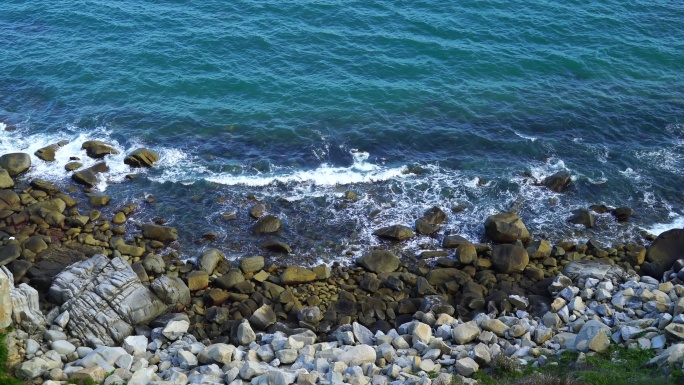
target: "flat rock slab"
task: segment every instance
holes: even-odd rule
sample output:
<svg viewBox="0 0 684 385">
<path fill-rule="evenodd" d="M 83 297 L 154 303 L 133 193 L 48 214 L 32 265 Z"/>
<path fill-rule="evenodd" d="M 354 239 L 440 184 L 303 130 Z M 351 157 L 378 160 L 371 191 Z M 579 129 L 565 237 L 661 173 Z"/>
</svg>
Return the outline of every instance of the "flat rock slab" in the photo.
<svg viewBox="0 0 684 385">
<path fill-rule="evenodd" d="M 61 311 L 69 310 L 70 318 L 67 328 L 71 335 L 85 341 L 98 338 L 106 345 L 120 345 L 125 338 L 133 333 L 135 325 L 147 323 L 167 310 L 167 306 L 160 299 L 143 285 L 138 277 L 124 259 L 116 258 L 109 260 L 106 256 L 99 254 L 89 259 L 72 265 L 56 276 L 49 292 L 50 299 L 61 305 Z"/>
</svg>

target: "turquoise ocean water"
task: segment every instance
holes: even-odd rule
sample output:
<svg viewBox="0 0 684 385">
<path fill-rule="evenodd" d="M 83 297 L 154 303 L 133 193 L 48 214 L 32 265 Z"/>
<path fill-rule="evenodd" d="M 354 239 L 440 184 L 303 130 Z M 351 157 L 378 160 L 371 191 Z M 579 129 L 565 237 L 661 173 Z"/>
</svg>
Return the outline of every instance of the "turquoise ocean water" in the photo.
<svg viewBox="0 0 684 385">
<path fill-rule="evenodd" d="M 444 234 L 460 234 L 479 242 L 485 216 L 515 205 L 536 237 L 586 239 L 593 236 L 607 244 L 637 237 L 642 228 L 655 232 L 684 224 L 684 3 L 677 1 L 386 1 L 116 1 L 4 1 L 0 6 L 0 122 L 17 130 L 0 132 L 1 152 L 30 151 L 63 139 L 71 140 L 52 165 L 36 159 L 28 178 L 43 177 L 68 186 L 69 174 L 62 168 L 71 156 L 84 157 L 79 144 L 91 138 L 112 142 L 125 152 L 144 145 L 161 153 L 160 164 L 133 182 L 123 178 L 131 172 L 118 155 L 107 160 L 112 170 L 99 187 L 118 203 L 135 202 L 140 206 L 133 219 L 142 221 L 161 216 L 181 229 L 186 242 L 210 231 L 219 234 L 213 245 L 233 256 L 258 252 L 261 239 L 250 235 L 247 211 L 256 199 L 268 204 L 269 211 L 285 219 L 281 239 L 292 245 L 298 258 L 335 260 L 379 242 L 371 232 L 384 224 L 410 224 L 433 204 L 448 210 L 463 204 L 467 209 L 452 215 L 437 237 L 420 237 L 405 246 L 408 250 L 436 246 Z M 599 216 L 594 230 L 576 228 L 565 221 L 572 211 L 593 204 L 632 207 L 636 212 L 628 224 L 617 224 L 610 215 Z M 563 168 L 574 174 L 573 188 L 565 194 L 555 194 L 532 183 Z M 188 256 L 211 244 L 184 242 Z M 349 203 L 341 197 L 348 189 L 359 193 L 361 200 Z M 224 221 L 220 213 L 237 212 L 238 220 Z"/>
</svg>

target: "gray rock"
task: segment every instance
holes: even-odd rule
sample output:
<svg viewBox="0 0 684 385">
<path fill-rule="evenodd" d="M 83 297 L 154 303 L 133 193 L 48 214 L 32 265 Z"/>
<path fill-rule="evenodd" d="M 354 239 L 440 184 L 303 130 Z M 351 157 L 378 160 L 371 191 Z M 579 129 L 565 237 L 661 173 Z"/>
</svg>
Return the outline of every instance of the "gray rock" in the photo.
<svg viewBox="0 0 684 385">
<path fill-rule="evenodd" d="M 25 343 L 26 343 L 25 352 L 26 355 L 34 355 L 40 348 L 40 344 L 36 341 L 32 339 L 27 339 Z"/>
<path fill-rule="evenodd" d="M 415 236 L 414 232 L 409 227 L 401 225 L 395 225 L 391 226 L 385 227 L 375 230 L 373 234 L 379 237 L 397 241 L 402 241 L 411 238 Z"/>
<path fill-rule="evenodd" d="M 143 334 L 138 336 L 129 336 L 124 339 L 123 347 L 125 351 L 129 354 L 133 356 L 139 356 L 145 353 L 147 349 L 148 343 L 148 339 Z"/>
<path fill-rule="evenodd" d="M 455 367 L 459 374 L 463 376 L 470 376 L 479 370 L 479 365 L 473 359 L 469 357 L 464 358 L 460 359 L 455 362 Z"/>
<path fill-rule="evenodd" d="M 492 250 L 492 255 L 491 259 L 493 267 L 499 272 L 504 274 L 517 273 L 522 273 L 529 262 L 529 257 L 524 247 L 516 245 L 504 244 L 500 245 L 495 245 Z"/>
<path fill-rule="evenodd" d="M 218 343 L 207 346 L 198 356 L 198 360 L 203 364 L 210 364 L 214 363 L 219 364 L 226 364 L 231 362 L 236 349 L 231 345 L 222 343 Z"/>
<path fill-rule="evenodd" d="M 12 317 L 13 309 L 11 297 L 11 291 L 14 287 L 14 278 L 12 273 L 4 266 L 0 266 L 0 301 L 3 305 L 0 309 L 0 329 L 4 329 L 12 324 Z"/>
<path fill-rule="evenodd" d="M 143 260 L 143 266 L 146 271 L 151 272 L 155 274 L 162 274 L 165 270 L 166 264 L 161 256 L 157 254 L 148 254 Z"/>
<path fill-rule="evenodd" d="M 53 341 L 50 346 L 51 346 L 51 349 L 57 352 L 61 355 L 67 355 L 72 353 L 76 351 L 76 347 L 74 345 L 67 341 L 63 340 L 58 340 L 60 341 Z"/>
<path fill-rule="evenodd" d="M 339 362 L 343 362 L 349 366 L 359 366 L 365 363 L 371 364 L 376 362 L 376 353 L 374 348 L 368 345 L 357 345 L 344 352 L 337 357 Z"/>
<path fill-rule="evenodd" d="M 590 350 L 601 353 L 608 349 L 610 342 L 610 328 L 601 322 L 594 320 L 589 320 L 580 330 L 575 340 L 575 348 L 581 352 L 586 352 Z"/>
<path fill-rule="evenodd" d="M 154 376 L 154 368 L 142 368 L 144 369 L 137 370 L 126 383 L 129 385 L 147 385 L 151 383 Z"/>
<path fill-rule="evenodd" d="M 294 363 L 297 358 L 298 352 L 297 354 L 297 350 L 293 349 L 280 349 L 275 352 L 275 355 L 278 360 L 283 364 L 288 365 Z"/>
<path fill-rule="evenodd" d="M 173 307 L 174 306 L 181 305 L 186 306 L 190 304 L 191 298 L 190 290 L 181 278 L 173 277 L 163 276 L 156 279 L 150 284 L 150 288 L 164 303 Z"/>
<path fill-rule="evenodd" d="M 20 325 L 21 329 L 31 334 L 39 332 L 45 329 L 47 325 L 45 318 L 40 309 L 38 292 L 32 287 L 23 283 L 10 290 L 10 295 L 12 306 L 12 319 L 15 325 Z M 3 270 L 7 274 L 7 270 Z"/>
<path fill-rule="evenodd" d="M 240 378 L 244 380 L 250 380 L 255 377 L 263 374 L 267 373 L 268 367 L 260 363 L 252 361 L 247 361 L 240 367 L 239 374 Z"/>
<path fill-rule="evenodd" d="M 432 338 L 432 330 L 430 326 L 424 323 L 420 322 L 416 322 L 413 328 L 412 335 L 414 344 L 417 342 L 422 342 L 420 343 L 428 344 Z"/>
<path fill-rule="evenodd" d="M 475 339 L 480 333 L 480 329 L 474 321 L 470 321 L 465 323 L 455 326 L 452 331 L 452 336 L 454 340 L 457 344 L 462 345 L 467 343 Z"/>
<path fill-rule="evenodd" d="M 362 344 L 369 345 L 374 345 L 374 340 L 373 333 L 369 329 L 362 325 L 357 322 L 353 322 L 352 327 L 352 332 L 356 340 Z"/>
<path fill-rule="evenodd" d="M 211 275 L 219 263 L 220 262 L 225 259 L 225 255 L 217 249 L 211 249 L 202 253 L 202 254 L 198 259 L 198 267 L 204 270 Z"/>
<path fill-rule="evenodd" d="M 28 361 L 23 362 L 17 367 L 15 371 L 15 375 L 20 379 L 28 380 L 36 378 L 41 376 L 49 370 L 48 362 L 38 356 Z"/>
<path fill-rule="evenodd" d="M 124 338 L 132 334 L 134 325 L 147 323 L 164 312 L 168 308 L 158 297 L 144 286 L 126 261 L 121 258 L 110 259 L 103 255 L 97 255 L 89 259 L 73 264 L 56 276 L 49 291 L 50 299 L 61 305 L 61 309 L 69 311 L 71 320 L 68 329 L 71 335 L 85 341 L 96 339 L 101 340 L 106 345 L 120 344 Z"/>
<path fill-rule="evenodd" d="M 185 320 L 172 320 L 165 325 L 162 331 L 163 335 L 170 340 L 175 340 L 183 336 L 188 331 L 189 327 L 189 322 Z"/>
<path fill-rule="evenodd" d="M 248 321 L 244 319 L 240 324 L 237 329 L 237 340 L 239 344 L 245 346 L 250 344 L 256 340 L 256 336 Z"/>
</svg>

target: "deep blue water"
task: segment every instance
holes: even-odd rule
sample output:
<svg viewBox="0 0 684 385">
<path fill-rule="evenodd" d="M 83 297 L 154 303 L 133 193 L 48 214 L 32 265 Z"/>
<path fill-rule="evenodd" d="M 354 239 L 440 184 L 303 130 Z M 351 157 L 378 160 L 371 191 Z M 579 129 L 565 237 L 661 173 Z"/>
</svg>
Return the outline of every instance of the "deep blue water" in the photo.
<svg viewBox="0 0 684 385">
<path fill-rule="evenodd" d="M 66 185 L 70 177 L 62 168 L 70 156 L 83 156 L 79 144 L 88 138 L 110 141 L 125 152 L 143 145 L 161 152 L 161 163 L 136 181 L 123 180 L 131 170 L 121 163 L 123 156 L 108 158 L 112 171 L 99 188 L 114 196 L 114 203 L 137 202 L 136 221 L 162 215 L 182 230 L 184 240 L 191 240 L 210 230 L 220 235 L 214 245 L 234 255 L 257 252 L 262 239 L 250 236 L 247 210 L 257 198 L 286 221 L 281 238 L 294 246 L 296 256 L 329 259 L 378 243 L 370 232 L 387 223 L 410 224 L 434 203 L 446 209 L 465 203 L 467 210 L 452 215 L 438 237 L 416 239 L 406 249 L 437 245 L 442 235 L 454 232 L 478 241 L 485 217 L 518 201 L 519 211 L 534 234 L 551 238 L 597 238 L 606 243 L 637 238 L 641 229 L 655 231 L 684 224 L 684 32 L 684 3 L 673 1 L 415 1 L 315 2 L 199 1 L 148 2 L 65 1 L 35 2 L 3 1 L 0 26 L 0 120 L 17 131 L 0 133 L 0 150 L 30 152 L 61 139 L 72 140 L 53 165 L 36 159 L 28 178 L 42 176 Z M 628 205 L 636 211 L 629 224 L 619 226 L 609 215 L 599 216 L 597 228 L 586 230 L 565 223 L 572 210 L 601 203 L 613 206 Z M 573 188 L 563 195 L 535 186 L 525 173 L 540 179 L 563 168 L 574 174 Z M 350 188 L 361 195 L 359 202 L 345 203 L 340 195 Z M 237 211 L 238 220 L 225 222 L 219 213 Z M 207 245 L 185 242 L 188 255 Z M 150 194 L 157 199 L 152 205 L 143 199 Z M 378 217 L 368 218 L 374 209 L 382 209 Z"/>
</svg>

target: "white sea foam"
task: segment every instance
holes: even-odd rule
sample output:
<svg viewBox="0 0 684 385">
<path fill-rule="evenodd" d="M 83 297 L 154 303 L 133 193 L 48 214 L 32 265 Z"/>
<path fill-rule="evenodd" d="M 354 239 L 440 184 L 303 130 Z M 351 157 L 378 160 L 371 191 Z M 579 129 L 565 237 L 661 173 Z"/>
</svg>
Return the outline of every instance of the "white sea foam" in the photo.
<svg viewBox="0 0 684 385">
<path fill-rule="evenodd" d="M 673 214 L 676 216 L 672 220 L 666 223 L 659 223 L 655 224 L 648 228 L 643 229 L 648 232 L 655 235 L 659 235 L 664 232 L 673 229 L 679 229 L 684 228 L 684 216 Z"/>
<path fill-rule="evenodd" d="M 533 142 L 537 140 L 539 138 L 535 137 L 526 135 L 520 133 L 516 131 L 514 131 L 515 134 L 521 138 L 529 140 Z"/>
</svg>

